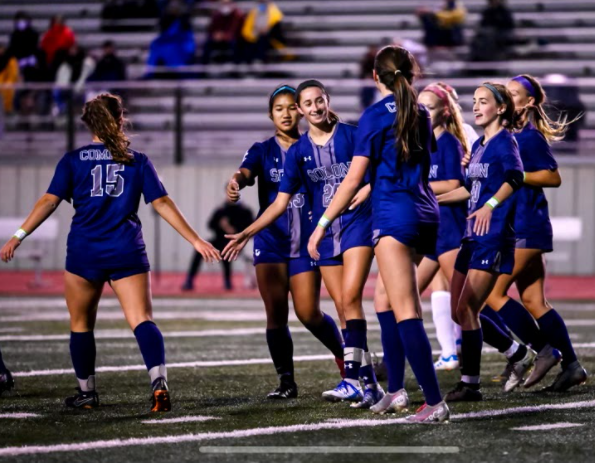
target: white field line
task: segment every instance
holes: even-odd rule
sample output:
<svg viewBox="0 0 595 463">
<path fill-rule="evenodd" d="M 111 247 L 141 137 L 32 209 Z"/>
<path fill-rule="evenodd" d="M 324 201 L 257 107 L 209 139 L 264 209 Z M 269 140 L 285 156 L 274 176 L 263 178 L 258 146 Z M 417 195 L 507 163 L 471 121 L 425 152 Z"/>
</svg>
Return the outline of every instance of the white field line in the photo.
<svg viewBox="0 0 595 463">
<path fill-rule="evenodd" d="M 151 437 L 93 441 L 85 443 L 49 445 L 45 446 L 28 446 L 0 448 L 0 457 L 9 457 L 30 454 L 45 454 L 63 452 L 73 452 L 102 449 L 193 442 L 208 441 L 224 439 L 228 440 L 248 437 L 303 432 L 361 427 L 372 427 L 392 425 L 407 425 L 405 418 L 388 418 L 380 417 L 376 419 L 366 419 L 352 420 L 346 419 L 335 422 L 324 422 L 313 424 L 306 424 L 287 426 L 258 428 L 220 432 L 208 432 L 175 436 Z M 491 410 L 451 415 L 451 421 L 459 421 L 497 416 L 503 416 L 524 413 L 546 412 L 550 410 L 562 410 L 595 407 L 595 400 L 589 401 L 519 407 L 496 410 Z"/>
<path fill-rule="evenodd" d="M 522 431 L 539 431 L 557 429 L 569 428 L 580 427 L 584 426 L 584 424 L 561 422 L 560 423 L 544 424 L 543 425 L 525 426 L 511 428 L 511 430 Z"/>
<path fill-rule="evenodd" d="M 166 419 L 161 419 L 145 420 L 140 422 L 143 424 L 174 424 L 178 423 L 199 422 L 204 422 L 214 420 L 220 420 L 220 417 L 208 416 L 187 416 L 183 417 Z"/>
<path fill-rule="evenodd" d="M 25 330 L 24 327 L 10 327 L 8 328 L 0 328 L 0 333 L 15 333 L 22 332 Z"/>
<path fill-rule="evenodd" d="M 1 413 L 0 415 L 0 419 L 24 419 L 40 417 L 41 415 L 36 414 L 32 413 Z"/>
</svg>

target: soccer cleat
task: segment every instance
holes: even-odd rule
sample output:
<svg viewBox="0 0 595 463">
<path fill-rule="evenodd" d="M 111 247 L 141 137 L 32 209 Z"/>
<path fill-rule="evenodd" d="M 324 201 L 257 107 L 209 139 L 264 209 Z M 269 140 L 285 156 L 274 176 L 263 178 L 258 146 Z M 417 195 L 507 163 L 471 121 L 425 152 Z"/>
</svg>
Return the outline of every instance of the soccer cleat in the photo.
<svg viewBox="0 0 595 463">
<path fill-rule="evenodd" d="M 352 403 L 350 406 L 351 408 L 362 409 L 369 409 L 383 399 L 385 393 L 380 384 L 377 383 L 372 385 L 366 385 L 362 401 L 356 403 Z"/>
<path fill-rule="evenodd" d="M 507 362 L 503 372 L 498 375 L 493 376 L 491 379 L 492 382 L 500 383 L 508 381 L 512 372 L 513 365 L 511 363 Z"/>
<path fill-rule="evenodd" d="M 268 399 L 278 400 L 282 400 L 296 398 L 298 397 L 298 389 L 296 383 L 292 382 L 286 382 L 282 381 L 278 387 L 274 391 L 270 392 L 267 396 Z"/>
<path fill-rule="evenodd" d="M 356 386 L 345 380 L 343 380 L 333 389 L 328 391 L 323 392 L 322 396 L 325 400 L 333 402 L 347 401 L 358 402 L 363 401 L 363 392 L 359 384 Z"/>
<path fill-rule="evenodd" d="M 369 409 L 375 414 L 398 413 L 396 412 L 408 411 L 409 403 L 408 395 L 405 389 L 402 389 L 394 393 L 388 393 L 378 402 Z"/>
<path fill-rule="evenodd" d="M 78 387 L 75 389 L 79 392 L 71 397 L 67 397 L 64 402 L 67 407 L 81 409 L 91 409 L 95 408 L 99 406 L 99 398 L 98 394 L 94 391 L 83 391 Z"/>
<path fill-rule="evenodd" d="M 444 398 L 445 402 L 456 402 L 465 401 L 469 402 L 476 401 L 482 401 L 483 397 L 481 391 L 478 389 L 473 389 L 467 384 L 461 381 L 456 385 L 454 389 L 448 392 Z"/>
<path fill-rule="evenodd" d="M 164 412 L 171 411 L 171 404 L 167 382 L 164 377 L 160 377 L 153 382 L 152 387 L 153 391 L 152 400 L 152 405 L 151 412 Z"/>
<path fill-rule="evenodd" d="M 563 392 L 575 386 L 584 384 L 587 380 L 587 371 L 582 367 L 578 361 L 569 364 L 567 368 L 560 372 L 554 381 L 551 385 L 543 389 L 544 391 L 557 392 Z"/>
<path fill-rule="evenodd" d="M 535 360 L 535 364 L 533 369 L 523 385 L 524 388 L 528 388 L 536 384 L 542 380 L 551 369 L 561 361 L 562 357 L 560 352 L 549 345 L 546 345 L 538 354 Z"/>
<path fill-rule="evenodd" d="M 535 351 L 528 347 L 527 346 L 527 351 L 524 357 L 520 360 L 514 363 L 513 362 L 511 374 L 509 378 L 506 382 L 503 388 L 504 392 L 510 392 L 516 388 L 523 380 L 524 375 L 528 373 L 533 367 L 537 354 Z"/>
<path fill-rule="evenodd" d="M 441 402 L 433 406 L 424 405 L 418 409 L 415 415 L 406 416 L 406 422 L 413 424 L 436 424 L 446 422 L 448 422 L 450 416 L 450 412 L 447 405 L 443 400 Z"/>
<path fill-rule="evenodd" d="M 341 378 L 345 379 L 345 367 L 344 360 L 336 357 L 335 359 L 335 363 L 336 363 L 338 367 L 340 372 Z"/>
<path fill-rule="evenodd" d="M 7 392 L 13 389 L 14 389 L 15 383 L 12 374 L 7 369 L 6 372 L 2 374 L 0 374 L 0 394 L 1 396 L 3 392 Z"/>
<path fill-rule="evenodd" d="M 457 355 L 452 355 L 446 358 L 441 356 L 434 364 L 435 369 L 438 370 L 451 371 L 459 368 L 459 361 Z"/>
</svg>

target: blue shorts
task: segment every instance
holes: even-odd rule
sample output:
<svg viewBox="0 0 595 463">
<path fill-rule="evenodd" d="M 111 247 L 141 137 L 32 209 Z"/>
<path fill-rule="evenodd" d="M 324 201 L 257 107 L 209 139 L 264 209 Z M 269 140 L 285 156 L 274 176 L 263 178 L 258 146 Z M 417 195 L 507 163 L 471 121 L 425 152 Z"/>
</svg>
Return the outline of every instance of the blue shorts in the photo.
<svg viewBox="0 0 595 463">
<path fill-rule="evenodd" d="M 89 281 L 96 282 L 105 282 L 118 280 L 124 278 L 138 274 L 146 273 L 150 271 L 150 266 L 146 252 L 144 251 L 126 255 L 121 261 L 110 264 L 97 264 L 95 260 L 89 256 L 85 256 L 84 260 L 79 257 L 75 257 L 67 253 L 65 270 L 79 276 Z"/>
<path fill-rule="evenodd" d="M 510 246 L 502 247 L 496 247 L 486 246 L 476 241 L 465 240 L 462 244 L 455 262 L 455 269 L 461 273 L 466 275 L 470 269 L 484 270 L 502 274 L 511 274 L 514 267 L 514 247 Z"/>
<path fill-rule="evenodd" d="M 438 230 L 438 224 L 424 223 L 418 224 L 404 224 L 391 228 L 374 230 L 374 244 L 377 245 L 380 239 L 384 236 L 388 236 L 392 237 L 401 243 L 409 247 L 414 248 L 417 254 L 422 255 L 432 255 L 436 253 L 436 246 Z"/>
<path fill-rule="evenodd" d="M 288 273 L 290 278 L 298 274 L 318 270 L 316 262 L 309 257 L 286 258 L 274 252 L 259 249 L 254 251 L 253 263 L 255 266 L 259 264 L 286 264 L 288 267 Z"/>
<path fill-rule="evenodd" d="M 318 266 L 318 267 L 333 266 L 338 266 L 343 265 L 343 255 L 333 257 L 324 259 L 320 259 L 320 260 L 316 262 Z"/>
<path fill-rule="evenodd" d="M 432 254 L 425 254 L 426 257 L 432 260 L 437 261 L 440 256 L 450 251 L 457 250 L 461 247 L 461 240 L 456 241 L 451 239 L 452 240 L 443 240 L 439 237 L 436 244 L 436 252 Z"/>
<path fill-rule="evenodd" d="M 536 249 L 541 250 L 545 252 L 553 252 L 553 237 L 550 235 L 540 236 L 536 235 L 529 237 L 517 237 L 515 245 L 517 249 Z"/>
<path fill-rule="evenodd" d="M 343 253 L 351 248 L 360 247 L 373 247 L 374 244 L 372 239 L 373 235 L 369 220 L 361 220 L 363 221 L 353 223 L 341 231 L 340 246 L 340 251 Z"/>
</svg>

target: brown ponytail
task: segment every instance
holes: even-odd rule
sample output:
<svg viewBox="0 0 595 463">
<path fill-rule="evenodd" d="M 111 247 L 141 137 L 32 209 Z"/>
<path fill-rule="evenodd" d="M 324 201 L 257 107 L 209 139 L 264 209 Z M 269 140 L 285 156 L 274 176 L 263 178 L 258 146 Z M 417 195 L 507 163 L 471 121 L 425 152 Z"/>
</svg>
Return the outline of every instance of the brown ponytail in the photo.
<svg viewBox="0 0 595 463">
<path fill-rule="evenodd" d="M 381 49 L 377 54 L 375 59 L 374 68 L 380 82 L 393 92 L 397 110 L 396 122 L 394 131 L 396 140 L 396 144 L 399 154 L 399 161 L 407 162 L 421 149 L 419 131 L 419 107 L 417 101 L 417 93 L 412 84 L 414 79 L 420 75 L 420 68 L 412 54 L 402 47 L 390 45 Z"/>
<path fill-rule="evenodd" d="M 129 163 L 134 159 L 128 149 L 130 142 L 122 128 L 125 121 L 124 116 L 124 110 L 121 98 L 118 96 L 110 94 L 102 94 L 84 104 L 81 119 L 87 126 L 92 133 L 103 142 L 112 156 L 113 160 L 119 163 Z"/>
</svg>

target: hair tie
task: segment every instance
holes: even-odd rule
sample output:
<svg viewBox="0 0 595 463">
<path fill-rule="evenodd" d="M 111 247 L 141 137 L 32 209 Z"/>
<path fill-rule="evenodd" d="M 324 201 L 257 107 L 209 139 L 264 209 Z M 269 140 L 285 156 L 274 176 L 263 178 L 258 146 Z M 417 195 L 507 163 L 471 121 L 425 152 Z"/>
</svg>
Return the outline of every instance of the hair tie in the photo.
<svg viewBox="0 0 595 463">
<path fill-rule="evenodd" d="M 402 73 L 401 72 L 398 68 L 396 71 L 395 69 L 394 75 L 397 76 L 397 75 Z"/>
</svg>

